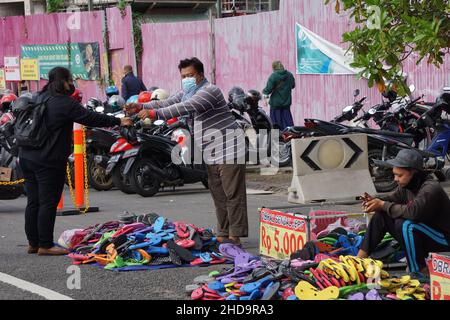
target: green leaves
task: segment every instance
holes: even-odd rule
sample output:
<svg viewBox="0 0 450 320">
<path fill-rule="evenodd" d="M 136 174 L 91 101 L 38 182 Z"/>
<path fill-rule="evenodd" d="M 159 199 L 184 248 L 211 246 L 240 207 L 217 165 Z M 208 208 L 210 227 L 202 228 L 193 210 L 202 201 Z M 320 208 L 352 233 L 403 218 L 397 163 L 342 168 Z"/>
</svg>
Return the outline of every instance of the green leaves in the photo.
<svg viewBox="0 0 450 320">
<path fill-rule="evenodd" d="M 353 30 L 342 35 L 343 41 L 349 44 L 349 50 L 354 54 L 354 62 L 352 66 L 363 69 L 360 76 L 368 77 L 370 87 L 377 84 L 380 90 L 384 87 L 386 81 L 390 80 L 390 86 L 394 86 L 400 91 L 406 90 L 401 73 L 403 63 L 413 52 L 419 56 L 418 63 L 424 59 L 430 64 L 440 67 L 444 62 L 445 54 L 449 53 L 450 39 L 450 1 L 444 0 L 411 1 L 407 0 L 325 0 L 326 5 L 334 3 L 336 12 L 346 11 L 355 22 L 357 27 Z"/>
<path fill-rule="evenodd" d="M 47 13 L 51 13 L 58 12 L 58 11 L 61 7 L 64 2 L 64 0 L 47 0 Z"/>
</svg>

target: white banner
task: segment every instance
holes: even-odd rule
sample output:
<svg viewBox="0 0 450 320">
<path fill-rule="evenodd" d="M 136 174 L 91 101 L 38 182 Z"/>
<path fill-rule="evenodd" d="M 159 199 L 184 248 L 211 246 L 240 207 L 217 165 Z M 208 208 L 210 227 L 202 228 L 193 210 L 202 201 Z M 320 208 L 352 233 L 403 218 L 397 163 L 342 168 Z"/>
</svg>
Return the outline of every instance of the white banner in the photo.
<svg viewBox="0 0 450 320">
<path fill-rule="evenodd" d="M 346 54 L 346 50 L 326 40 L 297 23 L 296 28 L 297 54 L 297 74 L 321 74 L 340 75 L 357 74 L 359 70 L 351 67 L 352 57 L 350 53 Z"/>
</svg>

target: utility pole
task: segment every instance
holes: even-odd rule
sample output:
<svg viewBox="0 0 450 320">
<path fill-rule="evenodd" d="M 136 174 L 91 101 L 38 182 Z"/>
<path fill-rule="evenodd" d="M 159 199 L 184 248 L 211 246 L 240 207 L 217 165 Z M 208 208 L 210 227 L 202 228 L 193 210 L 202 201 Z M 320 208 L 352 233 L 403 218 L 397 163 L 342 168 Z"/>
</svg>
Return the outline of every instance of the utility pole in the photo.
<svg viewBox="0 0 450 320">
<path fill-rule="evenodd" d="M 88 11 L 92 11 L 93 9 L 93 0 L 88 0 Z"/>
<path fill-rule="evenodd" d="M 212 6 L 209 10 L 209 22 L 210 26 L 209 37 L 209 51 L 211 70 L 211 82 L 212 84 L 216 84 L 216 58 L 215 37 L 215 24 L 214 19 L 213 8 Z"/>
<path fill-rule="evenodd" d="M 222 2 L 221 0 L 217 0 L 216 6 L 216 10 L 217 14 L 216 18 L 221 18 L 222 16 Z"/>
</svg>

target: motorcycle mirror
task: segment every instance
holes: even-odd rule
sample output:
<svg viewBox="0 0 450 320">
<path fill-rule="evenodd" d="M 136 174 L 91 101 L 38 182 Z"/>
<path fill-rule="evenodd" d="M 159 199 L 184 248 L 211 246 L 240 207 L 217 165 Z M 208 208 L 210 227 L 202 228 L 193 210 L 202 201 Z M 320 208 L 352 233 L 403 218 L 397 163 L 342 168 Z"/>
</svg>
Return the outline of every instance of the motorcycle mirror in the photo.
<svg viewBox="0 0 450 320">
<path fill-rule="evenodd" d="M 103 108 L 105 107 L 99 106 L 95 108 L 95 111 L 99 113 L 103 113 L 105 109 Z"/>
<path fill-rule="evenodd" d="M 415 92 L 416 88 L 415 85 L 411 85 L 410 84 L 409 89 L 411 93 Z"/>
<path fill-rule="evenodd" d="M 156 126 L 162 126 L 164 124 L 164 120 L 157 120 L 152 123 Z"/>
<path fill-rule="evenodd" d="M 377 112 L 375 108 L 371 108 L 368 112 L 371 116 L 372 115 L 376 114 L 376 112 Z"/>
<path fill-rule="evenodd" d="M 358 89 L 357 88 L 354 92 L 354 97 L 356 97 L 360 95 L 360 90 Z"/>
<path fill-rule="evenodd" d="M 349 106 L 348 106 L 343 109 L 343 113 L 345 113 L 349 112 L 353 110 L 353 106 L 351 105 Z"/>
</svg>

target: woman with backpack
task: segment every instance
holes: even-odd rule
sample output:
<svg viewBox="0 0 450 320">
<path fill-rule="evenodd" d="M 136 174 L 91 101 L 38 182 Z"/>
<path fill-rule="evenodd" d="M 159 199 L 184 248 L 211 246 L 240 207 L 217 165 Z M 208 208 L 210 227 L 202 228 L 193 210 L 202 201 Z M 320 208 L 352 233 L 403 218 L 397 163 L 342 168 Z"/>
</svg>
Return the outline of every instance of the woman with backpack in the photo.
<svg viewBox="0 0 450 320">
<path fill-rule="evenodd" d="M 112 127 L 118 125 L 125 126 L 132 125 L 131 119 L 125 118 L 120 119 L 87 110 L 71 96 L 75 89 L 72 76 L 68 69 L 61 67 L 55 67 L 49 73 L 49 81 L 45 87 L 32 97 L 32 105 L 46 104 L 45 110 L 42 115 L 42 121 L 48 133 L 41 135 L 47 137 L 40 142 L 38 147 L 28 146 L 19 143 L 19 153 L 20 165 L 23 171 L 28 199 L 25 215 L 25 230 L 29 244 L 28 254 L 51 255 L 67 255 L 67 250 L 54 246 L 53 237 L 57 206 L 63 190 L 66 171 L 67 160 L 71 152 L 71 148 L 73 125 L 75 123 L 93 127 Z M 20 123 L 16 123 L 16 131 L 22 128 Z M 22 132 L 16 132 L 18 136 Z"/>
</svg>

